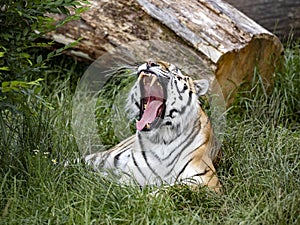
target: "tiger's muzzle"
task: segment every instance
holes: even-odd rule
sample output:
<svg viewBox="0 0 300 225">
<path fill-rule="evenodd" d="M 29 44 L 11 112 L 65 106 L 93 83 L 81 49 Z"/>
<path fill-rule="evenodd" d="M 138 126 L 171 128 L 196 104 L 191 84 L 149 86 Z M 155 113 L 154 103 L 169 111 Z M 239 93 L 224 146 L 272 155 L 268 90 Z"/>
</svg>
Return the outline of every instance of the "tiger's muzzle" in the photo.
<svg viewBox="0 0 300 225">
<path fill-rule="evenodd" d="M 159 126 L 161 122 L 164 117 L 165 112 L 166 104 L 165 104 L 167 96 L 166 88 L 168 79 L 161 77 L 157 75 L 151 71 L 147 70 L 143 70 L 138 74 L 139 76 L 138 80 L 140 88 L 141 95 L 140 106 L 140 117 L 136 124 L 137 130 L 142 131 L 149 131 Z"/>
</svg>

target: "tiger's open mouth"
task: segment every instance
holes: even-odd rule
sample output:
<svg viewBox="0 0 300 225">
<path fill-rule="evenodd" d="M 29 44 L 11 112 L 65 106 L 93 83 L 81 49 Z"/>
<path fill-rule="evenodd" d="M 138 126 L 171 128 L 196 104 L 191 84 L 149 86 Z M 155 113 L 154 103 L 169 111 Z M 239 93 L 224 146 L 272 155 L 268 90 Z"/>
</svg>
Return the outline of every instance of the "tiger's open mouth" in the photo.
<svg viewBox="0 0 300 225">
<path fill-rule="evenodd" d="M 136 126 L 137 130 L 142 131 L 148 131 L 158 126 L 164 116 L 165 110 L 165 86 L 160 80 L 164 78 L 160 78 L 155 74 L 149 71 L 141 71 L 139 75 L 139 81 L 142 97 L 141 95 L 140 114 L 140 120 L 137 121 Z"/>
</svg>

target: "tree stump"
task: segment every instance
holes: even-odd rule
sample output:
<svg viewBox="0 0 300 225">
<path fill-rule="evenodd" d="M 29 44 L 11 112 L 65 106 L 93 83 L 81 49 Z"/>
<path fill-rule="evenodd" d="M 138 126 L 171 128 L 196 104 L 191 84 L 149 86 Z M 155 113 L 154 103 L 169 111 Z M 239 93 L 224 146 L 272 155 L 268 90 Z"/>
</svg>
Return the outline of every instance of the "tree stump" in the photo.
<svg viewBox="0 0 300 225">
<path fill-rule="evenodd" d="M 230 103 L 237 86 L 250 79 L 256 67 L 267 85 L 271 82 L 271 78 L 278 63 L 283 50 L 282 44 L 278 38 L 230 5 L 221 0 L 190 0 L 188 4 L 183 0 L 170 1 L 164 0 L 130 0 L 104 1 L 90 0 L 90 9 L 81 14 L 81 19 L 65 25 L 54 33 L 49 34 L 48 37 L 60 43 L 67 44 L 81 37 L 82 39 L 71 54 L 88 59 L 95 59 L 115 47 L 123 45 L 131 41 L 156 39 L 166 41 L 183 43 L 192 48 L 200 55 L 204 62 L 213 72 L 222 89 L 225 97 Z"/>
</svg>

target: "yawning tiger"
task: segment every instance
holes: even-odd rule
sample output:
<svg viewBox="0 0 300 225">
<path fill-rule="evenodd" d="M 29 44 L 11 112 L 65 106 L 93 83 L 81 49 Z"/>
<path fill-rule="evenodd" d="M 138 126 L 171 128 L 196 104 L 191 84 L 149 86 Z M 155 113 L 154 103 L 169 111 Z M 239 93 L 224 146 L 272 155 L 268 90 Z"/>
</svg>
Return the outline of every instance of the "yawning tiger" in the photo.
<svg viewBox="0 0 300 225">
<path fill-rule="evenodd" d="M 198 97 L 207 93 L 209 87 L 209 83 L 206 79 L 198 80 L 193 80 L 191 77 L 183 75 L 179 69 L 173 65 L 162 61 L 150 61 L 138 67 L 137 76 L 137 80 L 131 90 L 128 99 L 127 105 L 133 116 L 137 118 L 136 125 L 136 134 L 123 141 L 110 150 L 85 156 L 85 161 L 96 170 L 105 171 L 112 171 L 120 176 L 120 181 L 127 184 L 132 182 L 136 182 L 142 186 L 149 184 L 152 185 L 183 183 L 191 185 L 206 185 L 218 191 L 220 184 L 218 179 L 215 173 L 215 169 L 212 162 L 219 151 L 213 145 L 214 139 L 210 120 L 201 107 Z"/>
</svg>

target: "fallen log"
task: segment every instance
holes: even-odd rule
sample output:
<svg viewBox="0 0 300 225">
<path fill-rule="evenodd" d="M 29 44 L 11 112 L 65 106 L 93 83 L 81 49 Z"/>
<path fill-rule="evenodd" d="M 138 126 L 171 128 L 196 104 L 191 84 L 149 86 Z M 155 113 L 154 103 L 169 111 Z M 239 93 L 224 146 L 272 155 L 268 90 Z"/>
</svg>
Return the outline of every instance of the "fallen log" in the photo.
<svg viewBox="0 0 300 225">
<path fill-rule="evenodd" d="M 132 0 L 104 1 L 90 0 L 90 9 L 81 14 L 81 19 L 68 24 L 48 36 L 50 38 L 60 43 L 67 44 L 77 39 L 82 38 L 78 46 L 71 54 L 93 60 L 116 47 L 124 45 L 131 41 L 138 41 L 154 39 L 173 42 L 179 42 L 191 47 L 200 55 L 204 62 L 213 72 L 222 89 L 224 95 L 230 103 L 237 86 L 251 78 L 256 67 L 266 84 L 270 84 L 271 78 L 278 63 L 283 49 L 282 45 L 278 38 L 230 5 L 220 0 L 190 0 L 188 5 L 184 0 L 169 1 L 165 0 Z"/>
<path fill-rule="evenodd" d="M 283 40 L 287 40 L 290 36 L 292 31 L 293 36 L 295 39 L 300 37 L 300 0 L 250 0 L 224 0 L 231 4 L 239 10 L 270 31 L 273 32 Z"/>
</svg>

